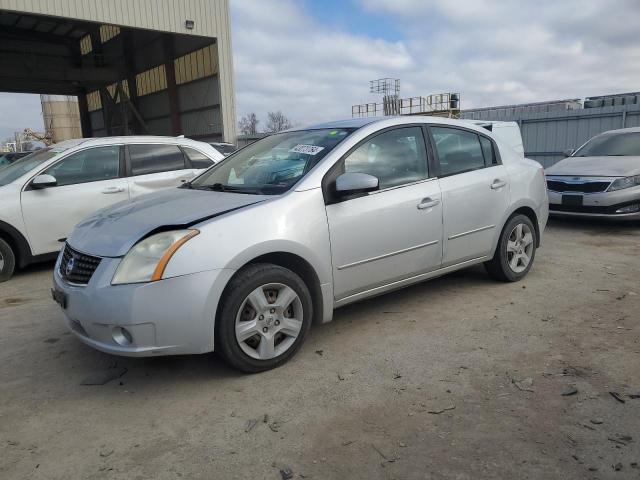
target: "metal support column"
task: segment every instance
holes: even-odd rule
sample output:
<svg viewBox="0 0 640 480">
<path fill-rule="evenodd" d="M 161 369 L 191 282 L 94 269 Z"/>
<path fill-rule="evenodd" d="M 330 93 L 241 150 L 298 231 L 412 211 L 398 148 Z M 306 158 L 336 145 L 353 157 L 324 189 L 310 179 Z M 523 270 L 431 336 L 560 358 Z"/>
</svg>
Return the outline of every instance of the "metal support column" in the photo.
<svg viewBox="0 0 640 480">
<path fill-rule="evenodd" d="M 169 98 L 170 114 L 172 129 L 172 135 L 177 136 L 182 134 L 182 129 L 180 119 L 180 108 L 176 82 L 174 62 L 174 56 L 173 39 L 171 35 L 165 34 L 163 38 L 165 65 L 167 84 L 167 89 Z"/>
</svg>

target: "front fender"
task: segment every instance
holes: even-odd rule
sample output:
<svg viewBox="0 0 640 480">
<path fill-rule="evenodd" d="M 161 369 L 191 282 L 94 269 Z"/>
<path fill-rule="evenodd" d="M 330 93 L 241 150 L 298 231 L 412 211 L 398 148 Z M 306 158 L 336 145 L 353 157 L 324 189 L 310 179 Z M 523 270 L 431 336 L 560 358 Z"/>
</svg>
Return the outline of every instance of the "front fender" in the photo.
<svg viewBox="0 0 640 480">
<path fill-rule="evenodd" d="M 238 211 L 206 221 L 192 227 L 200 230 L 200 234 L 194 237 L 178 250 L 169 263 L 165 272 L 165 277 L 183 275 L 207 270 L 222 269 L 237 270 L 255 258 L 269 253 L 284 252 L 300 256 L 313 267 L 321 283 L 332 283 L 330 242 L 325 208 L 321 188 L 300 192 L 293 191 L 277 200 L 253 205 Z"/>
</svg>

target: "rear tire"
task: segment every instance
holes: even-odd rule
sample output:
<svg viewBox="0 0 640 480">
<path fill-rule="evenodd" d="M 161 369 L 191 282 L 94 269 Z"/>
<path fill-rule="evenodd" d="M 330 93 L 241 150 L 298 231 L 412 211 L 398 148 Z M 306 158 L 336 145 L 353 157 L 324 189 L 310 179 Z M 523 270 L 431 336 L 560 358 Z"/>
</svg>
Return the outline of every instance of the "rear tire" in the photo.
<svg viewBox="0 0 640 480">
<path fill-rule="evenodd" d="M 216 321 L 215 330 L 216 350 L 229 365 L 244 372 L 255 373 L 275 368 L 289 360 L 301 346 L 311 326 L 313 309 L 312 300 L 308 287 L 300 277 L 290 270 L 273 264 L 253 264 L 241 270 L 230 282 L 224 291 Z"/>
<path fill-rule="evenodd" d="M 516 214 L 508 220 L 501 233 L 495 253 L 493 258 L 484 264 L 486 269 L 490 276 L 500 281 L 509 282 L 516 282 L 525 277 L 533 265 L 536 251 L 537 239 L 535 227 L 528 216 L 521 214 Z"/>
<path fill-rule="evenodd" d="M 0 283 L 4 282 L 10 279 L 14 273 L 15 265 L 15 255 L 11 247 L 7 242 L 0 238 Z"/>
</svg>

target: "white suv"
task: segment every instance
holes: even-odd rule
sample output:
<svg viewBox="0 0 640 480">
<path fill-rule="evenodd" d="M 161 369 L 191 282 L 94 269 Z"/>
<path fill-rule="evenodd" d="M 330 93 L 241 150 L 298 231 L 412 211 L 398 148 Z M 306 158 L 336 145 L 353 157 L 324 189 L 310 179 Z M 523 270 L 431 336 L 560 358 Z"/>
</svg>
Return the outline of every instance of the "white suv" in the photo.
<svg viewBox="0 0 640 480">
<path fill-rule="evenodd" d="M 144 194 L 175 186 L 194 177 L 223 158 L 222 154 L 206 143 L 177 137 L 128 136 L 68 140 L 38 151 L 11 164 L 0 168 L 0 282 L 10 279 L 16 265 L 20 267 L 42 260 L 55 257 L 76 223 L 95 211 L 122 201 L 127 201 Z"/>
</svg>

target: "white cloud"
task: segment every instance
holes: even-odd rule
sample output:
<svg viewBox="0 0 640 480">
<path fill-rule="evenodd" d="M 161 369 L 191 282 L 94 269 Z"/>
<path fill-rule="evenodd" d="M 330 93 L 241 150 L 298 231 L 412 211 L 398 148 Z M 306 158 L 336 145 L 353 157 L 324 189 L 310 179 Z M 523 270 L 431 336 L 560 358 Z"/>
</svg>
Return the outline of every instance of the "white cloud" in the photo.
<svg viewBox="0 0 640 480">
<path fill-rule="evenodd" d="M 358 0 L 365 13 L 386 19 L 392 29 L 404 37 L 402 41 L 392 42 L 369 36 L 341 31 L 328 31 L 321 18 L 310 18 L 303 9 L 304 3 L 285 0 L 265 2 L 255 0 L 231 1 L 234 24 L 233 35 L 239 115 L 253 110 L 261 116 L 268 110 L 280 109 L 300 123 L 349 116 L 351 104 L 380 99 L 367 93 L 368 80 L 383 77 L 401 78 L 402 96 L 415 96 L 452 91 L 461 93 L 463 107 L 482 106 L 580 97 L 637 90 L 640 73 L 640 46 L 636 32 L 640 17 L 637 0 L 564 0 L 541 0 L 534 2 L 507 0 Z"/>
<path fill-rule="evenodd" d="M 342 31 L 333 31 L 305 14 L 297 2 L 286 0 L 264 2 L 257 0 L 245 0 L 241 2 L 232 2 L 233 42 L 237 100 L 239 116 L 254 110 L 262 119 L 268 110 L 282 110 L 295 122 L 305 123 L 339 117 L 349 118 L 352 104 L 370 100 L 368 93 L 368 80 L 385 76 L 401 76 L 415 68 L 415 62 L 404 43 L 387 41 Z"/>
<path fill-rule="evenodd" d="M 407 77 L 409 85 L 417 89 L 416 95 L 442 90 L 461 92 L 463 107 L 481 106 L 580 97 L 637 90 L 640 64 L 632 59 L 640 58 L 640 45 L 637 40 L 637 25 L 640 20 L 640 9 L 636 0 L 569 0 L 563 1 L 541 0 L 534 2 L 471 0 L 448 1 L 444 0 L 398 0 L 391 2 L 379 0 L 361 0 L 362 6 L 370 12 L 383 13 L 403 25 L 407 36 L 407 49 L 414 57 L 424 59 Z"/>
</svg>

